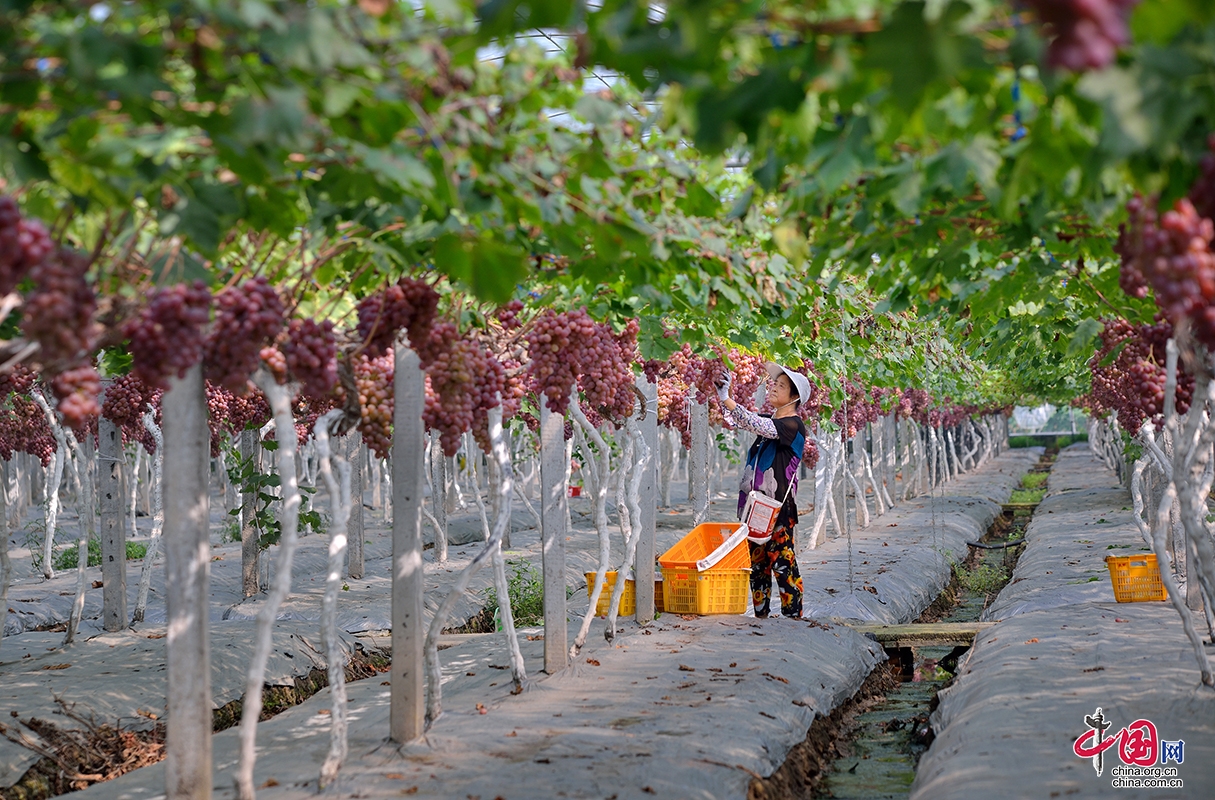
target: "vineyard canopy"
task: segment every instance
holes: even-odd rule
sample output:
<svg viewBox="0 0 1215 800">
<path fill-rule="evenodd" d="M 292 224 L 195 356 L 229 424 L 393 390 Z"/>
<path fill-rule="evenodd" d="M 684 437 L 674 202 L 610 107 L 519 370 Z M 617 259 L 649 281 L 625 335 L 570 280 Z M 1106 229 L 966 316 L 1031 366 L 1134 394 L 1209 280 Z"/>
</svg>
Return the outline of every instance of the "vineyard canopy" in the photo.
<svg viewBox="0 0 1215 800">
<path fill-rule="evenodd" d="M 1129 42 L 1108 66 L 1075 72 L 1059 67 L 1033 3 L 967 2 L 700 3 L 566 2 L 439 3 L 325 2 L 41 3 L 0 3 L 0 175 L 28 215 L 46 220 L 62 238 L 100 256 L 93 265 L 100 293 L 132 300 L 148 284 L 200 278 L 216 287 L 268 261 L 262 241 L 277 241 L 281 281 L 306 275 L 316 283 L 298 300 L 307 311 L 341 320 L 356 299 L 406 271 L 436 268 L 474 298 L 493 305 L 530 291 L 536 303 L 568 308 L 584 304 L 601 320 L 641 316 L 642 355 L 665 357 L 673 348 L 663 323 L 693 345 L 725 340 L 778 357 L 800 355 L 830 374 L 843 367 L 877 385 L 921 385 L 934 364 L 966 358 L 980 379 L 940 369 L 941 394 L 971 401 L 1068 400 L 1087 389 L 1087 364 L 1104 316 L 1149 322 L 1153 306 L 1119 292 L 1113 244 L 1132 192 L 1158 193 L 1166 207 L 1198 176 L 1215 112 L 1215 8 L 1197 0 L 1146 0 L 1129 15 Z M 137 275 L 129 268 L 132 251 L 147 255 Z"/>
</svg>

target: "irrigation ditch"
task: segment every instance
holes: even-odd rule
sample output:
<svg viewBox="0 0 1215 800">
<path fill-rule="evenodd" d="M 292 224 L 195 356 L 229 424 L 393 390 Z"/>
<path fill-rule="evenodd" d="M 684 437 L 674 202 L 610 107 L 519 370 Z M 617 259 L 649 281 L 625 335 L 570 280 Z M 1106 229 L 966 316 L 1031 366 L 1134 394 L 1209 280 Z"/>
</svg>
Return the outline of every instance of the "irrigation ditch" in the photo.
<svg viewBox="0 0 1215 800">
<path fill-rule="evenodd" d="M 975 633 L 989 623 L 978 622 L 983 612 L 1009 580 L 1021 552 L 1026 528 L 1045 492 L 1045 484 L 1059 449 L 1050 447 L 1023 478 L 983 537 L 970 545 L 967 558 L 954 567 L 950 582 L 913 623 L 903 626 L 878 626 L 884 633 L 865 633 L 883 644 L 888 658 L 874 669 L 855 694 L 828 715 L 816 717 L 804 740 L 793 748 L 780 768 L 769 777 L 751 780 L 747 800 L 808 800 L 820 798 L 907 798 L 921 757 L 935 737 L 929 719 L 937 704 L 937 694 L 950 683 L 969 652 Z"/>
</svg>

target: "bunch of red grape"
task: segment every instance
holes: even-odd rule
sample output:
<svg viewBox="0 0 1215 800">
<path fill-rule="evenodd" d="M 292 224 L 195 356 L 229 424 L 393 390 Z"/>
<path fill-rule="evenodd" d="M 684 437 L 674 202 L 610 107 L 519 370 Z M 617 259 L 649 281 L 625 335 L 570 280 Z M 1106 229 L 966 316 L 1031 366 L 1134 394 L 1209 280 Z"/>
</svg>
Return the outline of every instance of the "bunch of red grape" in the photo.
<svg viewBox="0 0 1215 800">
<path fill-rule="evenodd" d="M 1100 347 L 1089 363 L 1092 378 L 1090 391 L 1078 402 L 1098 414 L 1115 412 L 1120 425 L 1132 435 L 1138 432 L 1145 421 L 1155 419 L 1162 413 L 1166 379 L 1165 362 L 1165 344 L 1172 335 L 1172 326 L 1160 319 L 1156 324 L 1135 326 L 1124 320 L 1107 321 L 1100 337 Z M 1185 414 L 1192 399 L 1194 383 L 1193 376 L 1185 372 L 1179 363 L 1175 402 L 1178 413 Z M 1112 356 L 1109 364 L 1101 365 Z"/>
<path fill-rule="evenodd" d="M 1200 175 L 1192 185 L 1188 196 L 1200 216 L 1210 219 L 1215 219 L 1215 132 L 1208 136 L 1208 152 L 1200 162 Z"/>
<path fill-rule="evenodd" d="M 123 336 L 129 340 L 128 350 L 133 360 L 133 369 L 147 385 L 167 390 L 169 376 L 183 378 L 188 370 L 203 357 L 203 329 L 209 321 L 212 299 L 210 291 L 201 280 L 191 284 L 179 284 L 157 290 L 143 309 L 123 326 Z"/>
<path fill-rule="evenodd" d="M 1047 60 L 1051 65 L 1078 72 L 1090 69 L 1103 69 L 1114 61 L 1118 48 L 1129 41 L 1128 18 L 1140 0 L 1026 0 L 1027 4 L 1035 9 L 1051 40 L 1047 52 Z"/>
<path fill-rule="evenodd" d="M 548 408 L 555 413 L 564 414 L 567 410 L 571 394 L 584 366 L 606 355 L 595 352 L 590 346 L 598 343 L 596 325 L 584 308 L 573 311 L 560 313 L 548 308 L 537 317 L 525 335 L 529 355 L 528 378 L 538 392 L 543 394 Z"/>
<path fill-rule="evenodd" d="M 25 300 L 22 326 L 25 337 L 40 344 L 40 360 L 52 375 L 88 357 L 96 338 L 97 330 L 93 317 L 96 307 L 96 298 L 86 275 L 89 266 L 88 257 L 65 248 L 32 266 L 30 276 L 35 285 Z"/>
<path fill-rule="evenodd" d="M 264 394 L 254 388 L 243 395 L 231 394 L 224 389 L 226 410 L 226 427 L 231 434 L 236 435 L 250 427 L 259 429 L 271 419 L 271 411 Z M 220 389 L 209 385 L 208 392 Z"/>
<path fill-rule="evenodd" d="M 333 323 L 327 320 L 321 323 L 308 319 L 294 319 L 289 323 L 287 337 L 282 346 L 286 369 L 292 378 L 300 383 L 302 393 L 316 397 L 324 397 L 331 393 L 337 381 L 336 342 Z"/>
<path fill-rule="evenodd" d="M 284 326 L 284 306 L 276 291 L 265 278 L 260 276 L 224 290 L 216 299 L 218 309 L 214 325 L 204 347 L 204 365 L 206 378 L 236 394 L 244 393 L 250 376 L 258 368 L 261 350 L 272 343 Z"/>
<path fill-rule="evenodd" d="M 5 373 L 0 373 L 0 402 L 10 394 L 27 394 L 38 378 L 36 373 L 24 364 L 18 363 Z"/>
<path fill-rule="evenodd" d="M 856 382 L 849 380 L 845 386 L 845 402 L 832 413 L 832 420 L 841 430 L 842 437 L 846 440 L 853 438 L 868 423 L 876 422 L 880 413 L 880 405 L 874 401 L 872 394 L 866 391 Z"/>
<path fill-rule="evenodd" d="M 394 356 L 391 351 L 374 359 L 362 354 L 354 361 L 354 372 L 361 410 L 360 431 L 369 449 L 380 459 L 388 457 L 391 447 L 394 401 L 393 396 Z"/>
<path fill-rule="evenodd" d="M 523 303 L 518 300 L 511 300 L 497 310 L 495 316 L 505 330 L 510 331 L 516 330 L 521 327 L 522 322 L 519 318 L 519 314 L 523 311 L 524 307 Z"/>
<path fill-rule="evenodd" d="M 488 411 L 499 404 L 499 397 L 505 390 L 505 369 L 477 340 L 464 337 L 452 339 L 444 337 L 442 349 L 437 341 L 431 343 L 436 357 L 426 368 L 427 395 L 423 418 L 428 428 L 439 431 L 440 439 L 445 455 L 452 456 L 458 451 L 462 434 L 471 430 L 484 451 L 489 452 Z"/>
<path fill-rule="evenodd" d="M 7 196 L 0 196 L 0 297 L 12 292 L 33 266 L 39 264 L 54 252 L 54 245 L 41 221 L 23 219 L 15 201 Z"/>
<path fill-rule="evenodd" d="M 1210 249 L 1215 232 L 1211 219 L 1200 216 L 1190 199 L 1179 199 L 1173 209 L 1161 215 L 1158 223 L 1155 214 L 1142 197 L 1134 197 L 1128 204 L 1129 221 L 1121 228 L 1117 250 L 1122 259 L 1121 286 L 1129 295 L 1144 297 L 1148 286 L 1153 290 L 1157 304 L 1168 321 L 1175 326 L 1188 319 L 1196 338 L 1208 347 L 1215 347 L 1215 256 Z"/>
<path fill-rule="evenodd" d="M 122 433 L 124 441 L 135 441 L 140 443 L 148 453 L 155 453 L 155 440 L 143 424 L 142 420 L 144 413 L 159 407 L 160 391 L 149 386 L 134 372 L 112 380 L 105 390 L 101 411 L 101 416 L 115 424 Z"/>
<path fill-rule="evenodd" d="M 14 453 L 27 453 L 38 458 L 44 467 L 49 466 L 57 448 L 57 444 L 45 414 L 35 401 L 23 394 L 14 394 L 11 399 L 11 408 L 0 408 L 0 459 L 9 460 Z"/>
<path fill-rule="evenodd" d="M 621 421 L 634 412 L 636 399 L 634 391 L 635 381 L 632 365 L 637 359 L 637 336 L 640 326 L 636 319 L 630 319 L 619 334 L 614 333 L 607 323 L 595 324 L 593 332 L 581 350 L 586 360 L 579 364 L 578 384 L 585 398 L 585 408 L 606 419 Z"/>
<path fill-rule="evenodd" d="M 357 311 L 358 316 L 357 333 L 361 340 L 365 342 L 368 355 L 374 358 L 391 349 L 398 332 L 403 329 L 407 331 L 411 345 L 416 351 L 428 340 L 439 302 L 439 295 L 430 284 L 422 280 L 407 277 L 377 293 L 365 298 L 358 304 Z"/>
</svg>

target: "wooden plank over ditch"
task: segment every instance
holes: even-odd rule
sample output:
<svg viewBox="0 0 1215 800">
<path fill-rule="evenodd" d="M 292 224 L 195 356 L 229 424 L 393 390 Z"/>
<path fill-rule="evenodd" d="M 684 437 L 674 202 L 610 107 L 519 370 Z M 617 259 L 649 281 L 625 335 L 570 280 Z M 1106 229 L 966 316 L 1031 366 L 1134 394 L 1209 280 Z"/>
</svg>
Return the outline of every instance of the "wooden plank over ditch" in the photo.
<svg viewBox="0 0 1215 800">
<path fill-rule="evenodd" d="M 888 648 L 946 645 L 971 645 L 979 633 L 995 624 L 990 622 L 960 622 L 956 623 L 937 623 L 894 625 L 864 624 L 849 625 L 861 635 L 871 635 L 880 644 Z"/>
</svg>

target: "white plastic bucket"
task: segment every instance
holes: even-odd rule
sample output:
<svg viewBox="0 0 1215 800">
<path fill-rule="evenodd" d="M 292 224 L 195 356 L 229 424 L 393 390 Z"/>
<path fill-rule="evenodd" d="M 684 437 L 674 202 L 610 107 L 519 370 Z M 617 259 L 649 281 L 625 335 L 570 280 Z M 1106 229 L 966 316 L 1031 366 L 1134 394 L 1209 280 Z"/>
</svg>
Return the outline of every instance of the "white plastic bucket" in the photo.
<svg viewBox="0 0 1215 800">
<path fill-rule="evenodd" d="M 751 491 L 748 495 L 742 517 L 749 531 L 748 540 L 757 544 L 763 544 L 770 540 L 782 502 L 756 491 Z"/>
</svg>

